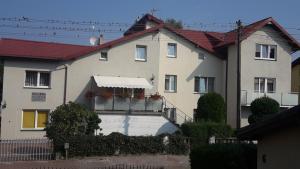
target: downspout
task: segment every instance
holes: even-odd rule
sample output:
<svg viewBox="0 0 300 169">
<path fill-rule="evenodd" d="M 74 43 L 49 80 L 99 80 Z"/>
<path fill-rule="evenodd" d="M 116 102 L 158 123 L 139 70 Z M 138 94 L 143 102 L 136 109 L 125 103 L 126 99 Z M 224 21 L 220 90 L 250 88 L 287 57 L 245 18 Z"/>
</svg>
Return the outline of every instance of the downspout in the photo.
<svg viewBox="0 0 300 169">
<path fill-rule="evenodd" d="M 64 77 L 64 87 L 63 102 L 64 106 L 66 104 L 66 100 L 67 88 L 67 79 L 68 69 L 67 65 L 64 64 L 64 68 L 65 72 Z"/>
</svg>

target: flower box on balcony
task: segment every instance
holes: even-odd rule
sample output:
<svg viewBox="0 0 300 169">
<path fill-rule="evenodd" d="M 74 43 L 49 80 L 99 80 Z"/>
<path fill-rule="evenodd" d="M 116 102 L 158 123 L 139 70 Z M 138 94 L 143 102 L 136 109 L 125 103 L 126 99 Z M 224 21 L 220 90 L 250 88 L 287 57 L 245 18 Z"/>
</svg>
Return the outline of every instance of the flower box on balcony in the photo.
<svg viewBox="0 0 300 169">
<path fill-rule="evenodd" d="M 137 93 L 139 94 L 135 94 L 134 98 L 141 100 L 145 98 L 145 97 L 144 93 Z"/>
<path fill-rule="evenodd" d="M 158 100 L 162 98 L 162 96 L 157 93 L 150 96 L 150 98 L 154 100 Z"/>
<path fill-rule="evenodd" d="M 112 98 L 113 95 L 112 92 L 106 92 L 108 91 L 104 92 L 103 92 L 98 95 L 102 97 L 104 97 L 102 98 L 108 99 Z"/>
</svg>

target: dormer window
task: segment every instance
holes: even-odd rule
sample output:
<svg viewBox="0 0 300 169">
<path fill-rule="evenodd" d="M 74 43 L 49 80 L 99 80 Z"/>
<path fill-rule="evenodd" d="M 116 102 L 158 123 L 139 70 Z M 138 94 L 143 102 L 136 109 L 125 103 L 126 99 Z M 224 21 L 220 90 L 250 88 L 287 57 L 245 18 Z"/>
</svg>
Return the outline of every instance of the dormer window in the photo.
<svg viewBox="0 0 300 169">
<path fill-rule="evenodd" d="M 100 59 L 101 60 L 107 61 L 108 59 L 108 53 L 106 52 L 101 52 Z"/>
<path fill-rule="evenodd" d="M 256 49 L 255 58 L 258 59 L 272 60 L 276 60 L 277 52 L 277 46 L 275 45 L 270 45 L 260 44 L 256 44 Z"/>
</svg>

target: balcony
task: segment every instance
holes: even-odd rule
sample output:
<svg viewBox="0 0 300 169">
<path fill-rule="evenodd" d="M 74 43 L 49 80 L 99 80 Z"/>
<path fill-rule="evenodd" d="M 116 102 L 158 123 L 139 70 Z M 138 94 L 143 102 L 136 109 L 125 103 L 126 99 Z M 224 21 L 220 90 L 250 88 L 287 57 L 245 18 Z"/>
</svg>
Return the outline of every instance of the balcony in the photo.
<svg viewBox="0 0 300 169">
<path fill-rule="evenodd" d="M 241 92 L 241 105 L 244 106 L 249 106 L 254 99 L 259 98 L 265 96 L 269 97 L 275 100 L 279 103 L 281 107 L 290 107 L 298 105 L 298 98 L 299 94 L 297 93 L 260 93 L 251 91 L 243 90 Z"/>
<path fill-rule="evenodd" d="M 93 100 L 93 107 L 95 111 L 107 111 L 132 112 L 162 112 L 163 108 L 163 98 L 161 97 L 156 98 L 148 96 L 140 98 L 128 97 L 124 97 L 117 95 L 112 95 L 111 97 L 95 96 Z"/>
</svg>

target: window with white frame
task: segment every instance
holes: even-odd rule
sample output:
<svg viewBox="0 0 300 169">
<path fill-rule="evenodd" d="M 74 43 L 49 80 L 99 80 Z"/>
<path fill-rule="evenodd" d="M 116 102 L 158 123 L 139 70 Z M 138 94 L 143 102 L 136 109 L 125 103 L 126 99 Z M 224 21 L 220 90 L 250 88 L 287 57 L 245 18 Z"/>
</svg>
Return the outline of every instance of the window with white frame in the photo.
<svg viewBox="0 0 300 169">
<path fill-rule="evenodd" d="M 270 45 L 260 44 L 256 44 L 256 49 L 255 58 L 260 59 L 265 59 L 274 60 L 276 59 L 277 51 L 277 46 L 275 45 Z"/>
<path fill-rule="evenodd" d="M 203 93 L 214 92 L 214 84 L 215 78 L 213 77 L 195 77 L 195 79 L 194 92 L 199 93 Z"/>
<path fill-rule="evenodd" d="M 177 57 L 177 44 L 173 43 L 168 43 L 168 55 L 166 56 L 173 58 Z"/>
<path fill-rule="evenodd" d="M 276 79 L 274 78 L 266 78 L 256 77 L 254 80 L 254 91 L 260 93 L 275 93 L 276 91 Z"/>
<path fill-rule="evenodd" d="M 32 71 L 26 71 L 25 83 L 25 87 L 32 87 L 45 88 L 49 88 L 50 86 L 50 72 L 46 72 Z"/>
<path fill-rule="evenodd" d="M 107 61 L 108 59 L 108 53 L 106 52 L 101 52 L 100 56 L 100 60 L 104 60 Z"/>
<path fill-rule="evenodd" d="M 165 78 L 165 91 L 172 92 L 176 92 L 177 90 L 177 76 L 175 75 L 166 75 Z"/>
<path fill-rule="evenodd" d="M 201 52 L 198 54 L 198 59 L 203 60 L 206 58 L 205 54 Z"/>
<path fill-rule="evenodd" d="M 140 61 L 146 61 L 147 57 L 147 47 L 142 45 L 137 45 L 136 48 L 136 53 L 135 60 Z"/>
<path fill-rule="evenodd" d="M 23 110 L 22 115 L 22 129 L 44 129 L 48 120 L 48 115 L 49 111 L 47 110 Z"/>
</svg>

